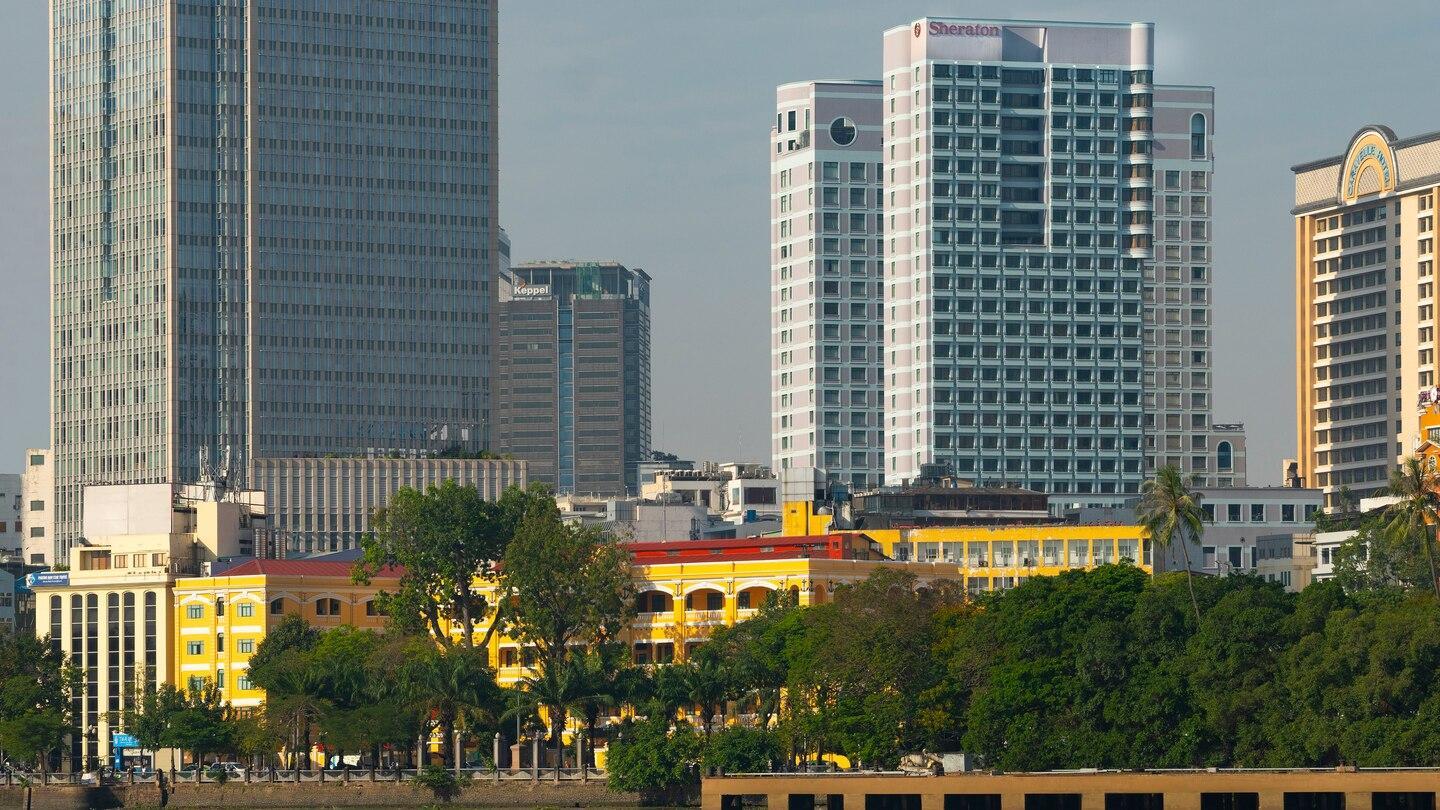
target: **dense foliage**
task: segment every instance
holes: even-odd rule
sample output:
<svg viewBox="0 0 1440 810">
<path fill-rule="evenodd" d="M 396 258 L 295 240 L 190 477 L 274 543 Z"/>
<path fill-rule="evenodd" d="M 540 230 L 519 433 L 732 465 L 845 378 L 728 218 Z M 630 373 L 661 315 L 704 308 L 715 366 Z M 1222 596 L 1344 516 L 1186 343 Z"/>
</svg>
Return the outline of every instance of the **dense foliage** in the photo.
<svg viewBox="0 0 1440 810">
<path fill-rule="evenodd" d="M 407 487 L 397 490 L 387 507 L 376 511 L 373 534 L 362 541 L 364 557 L 356 567 L 356 581 L 367 582 L 383 569 L 394 567 L 401 571 L 397 590 L 380 594 L 380 604 L 403 630 L 415 633 L 427 632 L 442 646 L 484 647 L 492 634 L 504 628 L 505 618 L 501 605 L 490 604 L 477 583 L 494 582 L 495 568 L 528 514 L 555 507 L 547 489 L 539 484 L 526 489 L 510 486 L 497 501 L 486 501 L 475 488 L 447 480 L 421 491 Z M 477 640 L 474 630 L 489 619 L 487 636 Z"/>
<path fill-rule="evenodd" d="M 43 757 L 59 746 L 66 732 L 69 713 L 69 696 L 75 675 L 64 656 L 47 641 L 29 636 L 0 632 L 0 750 L 16 761 L 44 765 Z"/>
</svg>

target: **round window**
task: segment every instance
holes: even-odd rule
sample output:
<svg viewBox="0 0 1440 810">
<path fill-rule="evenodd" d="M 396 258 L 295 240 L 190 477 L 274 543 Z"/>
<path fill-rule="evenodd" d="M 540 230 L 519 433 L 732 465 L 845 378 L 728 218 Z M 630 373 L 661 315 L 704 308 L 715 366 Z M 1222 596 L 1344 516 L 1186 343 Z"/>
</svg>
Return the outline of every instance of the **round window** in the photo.
<svg viewBox="0 0 1440 810">
<path fill-rule="evenodd" d="M 829 134 L 832 141 L 839 146 L 849 146 L 855 139 L 857 130 L 853 121 L 845 117 L 834 119 L 830 125 Z"/>
</svg>

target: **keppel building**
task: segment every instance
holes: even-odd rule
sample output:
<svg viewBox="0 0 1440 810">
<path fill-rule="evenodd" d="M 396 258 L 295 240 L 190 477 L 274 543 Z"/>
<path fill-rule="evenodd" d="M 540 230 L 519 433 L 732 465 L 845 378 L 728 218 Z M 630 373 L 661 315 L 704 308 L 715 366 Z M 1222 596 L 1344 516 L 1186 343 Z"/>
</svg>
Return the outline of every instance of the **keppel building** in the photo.
<svg viewBox="0 0 1440 810">
<path fill-rule="evenodd" d="M 54 519 L 61 560 L 81 532 L 82 484 L 199 480 L 207 468 L 239 484 L 251 458 L 397 450 L 481 449 L 487 418 L 496 220 L 496 4 L 491 0 L 218 0 L 206 3 L 116 3 L 109 0 L 51 0 L 52 426 L 55 484 Z"/>
<path fill-rule="evenodd" d="M 497 449 L 526 463 L 527 479 L 550 484 L 557 492 L 614 496 L 638 493 L 638 464 L 649 457 L 651 433 L 650 278 L 645 271 L 612 262 L 589 263 L 564 261 L 525 263 L 512 268 L 513 285 L 499 303 L 495 398 Z"/>
<path fill-rule="evenodd" d="M 862 489 L 880 485 L 884 470 L 883 423 L 883 322 L 881 164 L 882 85 L 879 81 L 800 81 L 778 87 L 775 125 L 771 132 L 771 452 L 776 470 L 819 466 L 830 480 Z"/>
<path fill-rule="evenodd" d="M 1324 491 L 1327 506 L 1336 506 L 1343 488 L 1358 497 L 1383 493 L 1390 472 L 1422 436 L 1420 414 L 1440 397 L 1436 389 L 1435 204 L 1440 188 L 1440 131 L 1402 139 L 1387 127 L 1375 125 L 1357 131 L 1342 154 L 1293 167 L 1295 178 L 1298 472 L 1306 484 Z"/>
</svg>

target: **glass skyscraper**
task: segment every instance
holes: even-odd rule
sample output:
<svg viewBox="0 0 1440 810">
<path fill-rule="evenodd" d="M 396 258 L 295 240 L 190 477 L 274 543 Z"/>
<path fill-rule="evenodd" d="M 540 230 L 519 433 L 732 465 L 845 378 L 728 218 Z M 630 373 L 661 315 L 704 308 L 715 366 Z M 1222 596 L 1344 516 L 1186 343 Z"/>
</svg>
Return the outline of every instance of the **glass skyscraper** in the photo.
<svg viewBox="0 0 1440 810">
<path fill-rule="evenodd" d="M 52 326 L 52 436 L 56 484 L 55 524 L 61 554 L 77 538 L 83 484 L 197 479 L 206 471 L 241 479 L 252 458 L 483 446 L 488 424 L 489 345 L 496 230 L 496 7 L 492 0 L 214 0 L 196 4 L 153 0 L 51 0 Z"/>
</svg>

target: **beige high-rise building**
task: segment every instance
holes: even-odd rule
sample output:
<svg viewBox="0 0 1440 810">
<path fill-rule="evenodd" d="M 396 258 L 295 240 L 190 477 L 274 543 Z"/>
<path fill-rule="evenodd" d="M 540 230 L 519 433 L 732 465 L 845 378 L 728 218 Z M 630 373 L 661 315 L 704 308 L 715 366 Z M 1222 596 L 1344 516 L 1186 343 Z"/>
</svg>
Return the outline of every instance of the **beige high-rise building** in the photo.
<svg viewBox="0 0 1440 810">
<path fill-rule="evenodd" d="M 1371 125 L 1354 134 L 1343 154 L 1292 167 L 1295 174 L 1298 472 L 1306 484 L 1324 490 L 1327 505 L 1335 505 L 1343 487 L 1358 497 L 1377 493 L 1386 486 L 1390 470 L 1411 450 L 1419 432 L 1419 408 L 1436 398 L 1434 259 L 1435 198 L 1440 186 L 1440 131 L 1402 140 L 1388 127 Z"/>
</svg>

